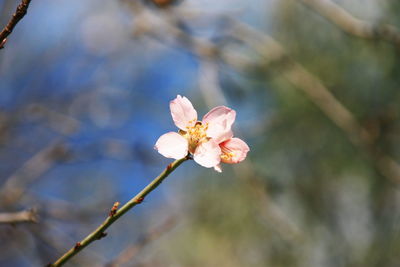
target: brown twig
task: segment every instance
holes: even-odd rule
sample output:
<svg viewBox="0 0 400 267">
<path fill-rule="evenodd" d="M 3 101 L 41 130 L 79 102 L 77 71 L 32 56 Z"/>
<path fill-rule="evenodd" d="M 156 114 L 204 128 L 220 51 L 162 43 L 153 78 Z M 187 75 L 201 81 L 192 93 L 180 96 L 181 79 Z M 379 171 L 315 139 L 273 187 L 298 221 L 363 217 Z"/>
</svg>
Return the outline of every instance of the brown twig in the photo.
<svg viewBox="0 0 400 267">
<path fill-rule="evenodd" d="M 37 213 L 35 209 L 28 209 L 30 210 L 25 210 L 17 212 L 1 213 L 0 214 L 0 224 L 10 224 L 23 223 L 27 222 L 36 223 L 37 221 Z"/>
<path fill-rule="evenodd" d="M 7 24 L 0 33 L 0 49 L 4 48 L 4 46 L 7 40 L 7 38 L 12 32 L 14 28 L 17 24 L 26 14 L 31 0 L 22 0 L 20 4 L 17 7 L 16 11 L 12 16 L 8 23 Z"/>
</svg>

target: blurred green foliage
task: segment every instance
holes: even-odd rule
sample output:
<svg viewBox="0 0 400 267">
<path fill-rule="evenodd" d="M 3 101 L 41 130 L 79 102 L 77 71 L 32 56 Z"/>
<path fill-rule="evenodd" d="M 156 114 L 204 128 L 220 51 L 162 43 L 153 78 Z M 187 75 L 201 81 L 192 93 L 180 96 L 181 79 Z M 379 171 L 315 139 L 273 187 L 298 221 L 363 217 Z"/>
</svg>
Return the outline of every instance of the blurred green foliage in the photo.
<svg viewBox="0 0 400 267">
<path fill-rule="evenodd" d="M 261 138 L 256 137 L 245 170 L 239 172 L 240 166 L 235 166 L 235 172 L 224 173 L 224 178 L 203 174 L 189 184 L 187 191 L 192 192 L 188 209 L 189 218 L 183 230 L 171 235 L 160 247 L 169 245 L 168 254 L 178 266 L 396 266 L 400 266 L 400 202 L 399 185 L 389 180 L 376 169 L 376 165 L 366 151 L 352 144 L 347 135 L 304 94 L 280 75 L 285 70 L 284 66 L 278 70 L 269 65 L 250 76 L 248 83 L 261 82 L 266 85 L 250 90 L 245 85 L 235 87 L 245 97 L 249 95 L 272 98 L 273 107 L 256 107 L 273 114 L 269 123 L 259 122 L 263 126 Z M 285 0 L 278 3 L 273 12 L 273 36 L 282 44 L 292 59 L 302 65 L 319 79 L 373 137 L 373 144 L 386 154 L 399 159 L 400 110 L 399 75 L 400 66 L 399 47 L 381 40 L 368 40 L 359 38 L 346 33 L 313 10 L 295 1 Z M 400 27 L 398 1 L 387 1 L 380 12 L 380 22 L 389 22 Z M 283 217 L 277 220 L 263 216 L 260 209 L 276 218 L 275 207 Z M 236 98 L 230 88 L 222 87 L 228 98 Z M 259 198 L 257 189 L 261 189 L 268 198 Z M 291 231 L 295 228 L 296 235 L 284 235 Z M 230 85 L 235 82 L 226 80 L 221 83 Z M 245 132 L 251 140 L 251 128 Z M 253 179 L 258 180 L 255 186 L 250 185 Z M 265 97 L 264 90 L 270 93 Z"/>
</svg>

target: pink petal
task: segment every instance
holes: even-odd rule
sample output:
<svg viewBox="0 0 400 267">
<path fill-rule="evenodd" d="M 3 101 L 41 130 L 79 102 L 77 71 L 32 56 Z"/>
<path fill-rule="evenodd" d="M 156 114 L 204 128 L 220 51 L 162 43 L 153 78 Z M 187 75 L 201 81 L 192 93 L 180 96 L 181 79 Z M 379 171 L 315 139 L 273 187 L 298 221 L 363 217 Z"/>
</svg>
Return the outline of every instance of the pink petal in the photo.
<svg viewBox="0 0 400 267">
<path fill-rule="evenodd" d="M 167 158 L 180 159 L 184 157 L 188 154 L 188 141 L 183 137 L 177 133 L 175 132 L 170 132 L 161 136 L 157 141 L 155 145 L 155 149 L 161 154 Z"/>
<path fill-rule="evenodd" d="M 196 149 L 193 157 L 196 162 L 201 165 L 207 168 L 213 167 L 219 164 L 220 162 L 221 150 L 219 146 L 215 141 L 211 140 L 210 140 L 200 144 Z"/>
<path fill-rule="evenodd" d="M 207 132 L 207 136 L 212 138 L 218 143 L 222 142 L 232 137 L 233 135 L 231 131 L 231 128 L 236 116 L 236 112 L 233 110 L 224 106 L 219 106 L 214 108 L 203 117 L 203 124 L 208 125 Z"/>
<path fill-rule="evenodd" d="M 176 126 L 181 129 L 185 131 L 187 131 L 187 127 L 194 126 L 197 121 L 197 113 L 192 104 L 186 97 L 183 97 L 179 95 L 175 99 L 170 102 L 170 109 L 173 120 Z"/>
<path fill-rule="evenodd" d="M 222 151 L 221 161 L 225 163 L 238 163 L 242 161 L 246 158 L 247 154 L 250 150 L 247 144 L 242 140 L 238 138 L 232 138 L 220 144 L 219 145 Z"/>
</svg>

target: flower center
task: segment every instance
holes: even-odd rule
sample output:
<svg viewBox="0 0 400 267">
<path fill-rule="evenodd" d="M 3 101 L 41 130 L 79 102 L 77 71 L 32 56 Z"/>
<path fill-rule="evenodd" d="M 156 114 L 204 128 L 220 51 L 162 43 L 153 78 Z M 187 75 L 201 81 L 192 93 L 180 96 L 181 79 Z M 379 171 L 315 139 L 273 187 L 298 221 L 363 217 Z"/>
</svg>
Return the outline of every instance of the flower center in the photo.
<svg viewBox="0 0 400 267">
<path fill-rule="evenodd" d="M 203 122 L 198 121 L 194 126 L 190 126 L 186 127 L 188 131 L 180 131 L 179 133 L 188 140 L 189 146 L 189 152 L 193 154 L 196 148 L 201 142 L 208 141 L 209 139 L 207 136 L 206 132 L 208 128 L 208 123 L 204 124 L 201 123 Z"/>
<path fill-rule="evenodd" d="M 221 147 L 221 153 L 222 151 L 221 157 L 220 155 L 222 161 L 226 163 L 229 163 L 233 160 L 231 159 L 237 155 L 231 151 L 231 150 L 224 147 Z"/>
</svg>

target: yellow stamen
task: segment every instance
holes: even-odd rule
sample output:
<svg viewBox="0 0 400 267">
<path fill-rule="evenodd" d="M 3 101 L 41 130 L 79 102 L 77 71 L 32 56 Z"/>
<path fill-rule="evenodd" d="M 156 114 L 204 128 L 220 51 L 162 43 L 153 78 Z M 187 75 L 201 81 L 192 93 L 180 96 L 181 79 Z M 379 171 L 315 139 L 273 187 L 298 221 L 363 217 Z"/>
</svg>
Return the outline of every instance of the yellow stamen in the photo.
<svg viewBox="0 0 400 267">
<path fill-rule="evenodd" d="M 235 158 L 235 154 L 231 152 L 224 153 L 224 151 L 222 155 L 221 154 L 221 159 L 224 160 L 231 160 L 234 156 Z"/>
<path fill-rule="evenodd" d="M 187 131 L 186 132 L 184 131 L 180 132 L 181 135 L 185 137 L 188 141 L 189 145 L 189 151 L 193 154 L 196 148 L 200 143 L 208 140 L 209 139 L 207 136 L 206 131 L 208 128 L 208 123 L 204 124 L 202 122 L 198 121 L 197 121 L 194 126 L 188 126 L 186 127 Z M 193 121 L 193 120 L 189 122 L 190 123 L 194 122 Z"/>
</svg>

